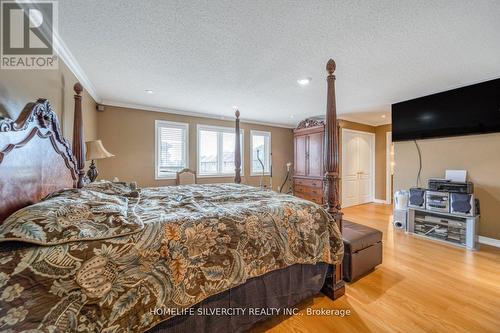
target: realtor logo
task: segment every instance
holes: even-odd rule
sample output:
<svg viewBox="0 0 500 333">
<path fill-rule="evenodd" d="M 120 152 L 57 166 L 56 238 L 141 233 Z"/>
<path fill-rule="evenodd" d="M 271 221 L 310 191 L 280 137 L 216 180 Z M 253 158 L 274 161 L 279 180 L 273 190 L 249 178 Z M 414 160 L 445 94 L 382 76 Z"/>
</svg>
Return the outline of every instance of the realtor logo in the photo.
<svg viewBox="0 0 500 333">
<path fill-rule="evenodd" d="M 54 47 L 54 38 L 57 26 L 57 2 L 53 1 L 1 1 L 1 32 L 0 69 L 58 69 L 58 59 Z"/>
</svg>

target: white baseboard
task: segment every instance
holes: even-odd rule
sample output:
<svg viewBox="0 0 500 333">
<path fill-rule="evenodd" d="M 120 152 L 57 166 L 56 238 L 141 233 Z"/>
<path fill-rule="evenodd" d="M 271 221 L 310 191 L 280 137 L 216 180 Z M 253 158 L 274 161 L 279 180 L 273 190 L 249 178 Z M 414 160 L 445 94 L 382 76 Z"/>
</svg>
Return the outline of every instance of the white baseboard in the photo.
<svg viewBox="0 0 500 333">
<path fill-rule="evenodd" d="M 374 199 L 373 200 L 374 203 L 385 204 L 391 204 L 386 201 L 387 200 L 377 199 L 376 198 Z"/>
<path fill-rule="evenodd" d="M 479 236 L 479 243 L 496 247 L 500 247 L 500 240 L 498 239 L 490 238 L 482 236 Z"/>
</svg>

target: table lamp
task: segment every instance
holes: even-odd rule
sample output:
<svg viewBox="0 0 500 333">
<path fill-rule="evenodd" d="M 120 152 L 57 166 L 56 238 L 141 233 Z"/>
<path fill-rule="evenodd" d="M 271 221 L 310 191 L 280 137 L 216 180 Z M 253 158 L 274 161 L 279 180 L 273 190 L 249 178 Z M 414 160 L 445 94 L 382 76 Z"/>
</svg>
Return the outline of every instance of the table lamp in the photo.
<svg viewBox="0 0 500 333">
<path fill-rule="evenodd" d="M 98 175 L 98 171 L 95 164 L 95 160 L 113 157 L 114 155 L 107 151 L 104 147 L 101 140 L 95 140 L 86 142 L 86 160 L 91 162 L 90 168 L 87 173 L 87 177 L 89 178 L 90 182 L 94 182 Z"/>
</svg>

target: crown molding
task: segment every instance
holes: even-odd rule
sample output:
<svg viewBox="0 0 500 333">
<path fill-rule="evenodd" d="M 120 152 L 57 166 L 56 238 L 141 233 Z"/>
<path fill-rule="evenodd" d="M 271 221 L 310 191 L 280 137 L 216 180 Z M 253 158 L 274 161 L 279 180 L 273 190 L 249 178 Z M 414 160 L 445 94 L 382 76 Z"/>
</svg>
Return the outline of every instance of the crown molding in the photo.
<svg viewBox="0 0 500 333">
<path fill-rule="evenodd" d="M 55 31 L 52 31 L 53 39 L 53 47 L 59 58 L 59 60 L 62 60 L 80 83 L 85 89 L 92 97 L 98 104 L 101 100 L 94 86 L 65 43 L 61 37 L 58 32 L 58 21 L 55 21 L 56 28 Z M 20 7 L 25 9 L 29 3 L 31 9 L 33 6 L 43 13 L 43 9 L 37 6 L 37 2 L 29 0 L 16 0 L 16 2 Z M 58 12 L 57 1 L 56 4 L 55 11 L 56 9 L 55 16 L 57 20 Z M 41 32 L 46 34 L 50 32 L 45 30 Z"/>
<path fill-rule="evenodd" d="M 133 109 L 152 112 L 156 112 L 172 114 L 195 117 L 198 117 L 212 119 L 227 121 L 234 121 L 235 117 L 220 116 L 204 113 L 167 108 L 159 107 L 122 102 L 111 100 L 103 99 L 101 103 L 106 106 L 110 106 Z M 240 121 L 243 123 L 259 125 L 275 127 L 293 129 L 295 126 L 289 124 L 285 124 L 268 122 L 255 121 L 250 119 L 240 118 Z"/>
<path fill-rule="evenodd" d="M 82 85 L 92 97 L 96 103 L 100 103 L 101 100 L 94 86 L 82 68 L 78 63 L 76 59 L 73 55 L 57 32 L 54 35 L 54 46 L 56 51 L 60 58 L 66 65 L 75 76 L 76 78 Z"/>
<path fill-rule="evenodd" d="M 365 120 L 361 121 L 355 117 L 350 117 L 348 113 L 344 113 L 339 115 L 338 116 L 338 120 L 342 120 L 370 126 L 375 127 L 391 124 L 391 119 L 387 119 L 381 122 L 377 122 L 367 121 Z"/>
</svg>

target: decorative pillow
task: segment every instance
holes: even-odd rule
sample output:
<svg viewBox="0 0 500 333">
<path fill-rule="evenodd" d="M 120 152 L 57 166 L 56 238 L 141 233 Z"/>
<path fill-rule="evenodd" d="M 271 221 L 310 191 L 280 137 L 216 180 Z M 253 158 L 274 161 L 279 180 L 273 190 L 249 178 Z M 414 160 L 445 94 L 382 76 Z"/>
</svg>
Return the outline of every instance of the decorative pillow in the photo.
<svg viewBox="0 0 500 333">
<path fill-rule="evenodd" d="M 88 188 L 82 189 L 72 189 L 57 192 L 38 203 L 19 210 L 7 218 L 0 227 L 0 241 L 19 241 L 33 243 L 41 245 L 53 245 L 77 241 L 104 239 L 117 237 L 135 233 L 143 229 L 143 224 L 139 217 L 135 214 L 134 209 L 140 199 L 139 193 L 127 196 L 121 195 L 111 195 L 92 190 Z"/>
</svg>

